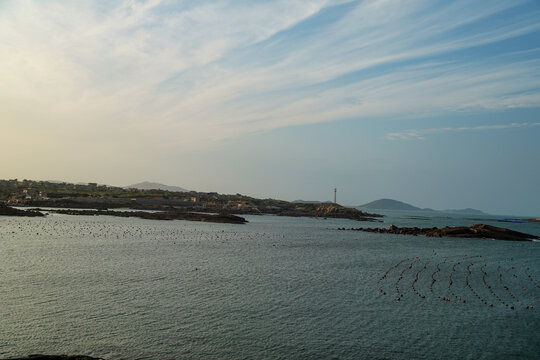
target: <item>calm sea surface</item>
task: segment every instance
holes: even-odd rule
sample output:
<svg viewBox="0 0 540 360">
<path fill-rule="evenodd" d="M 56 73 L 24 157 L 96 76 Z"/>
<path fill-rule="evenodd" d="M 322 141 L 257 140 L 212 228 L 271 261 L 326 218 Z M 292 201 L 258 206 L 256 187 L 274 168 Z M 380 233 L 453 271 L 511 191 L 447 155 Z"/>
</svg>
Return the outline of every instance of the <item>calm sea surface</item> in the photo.
<svg viewBox="0 0 540 360">
<path fill-rule="evenodd" d="M 250 216 L 246 225 L 211 224 L 181 221 L 153 221 L 123 218 L 50 215 L 44 219 L 0 217 L 0 358 L 39 353 L 75 353 L 117 359 L 538 359 L 540 352 L 540 242 L 515 242 L 385 235 L 335 230 L 340 227 L 379 226 L 417 226 L 466 225 L 482 222 L 540 235 L 540 223 L 497 223 L 494 218 L 467 219 L 462 216 L 424 213 L 388 212 L 384 224 L 331 220 L 261 216 Z"/>
</svg>

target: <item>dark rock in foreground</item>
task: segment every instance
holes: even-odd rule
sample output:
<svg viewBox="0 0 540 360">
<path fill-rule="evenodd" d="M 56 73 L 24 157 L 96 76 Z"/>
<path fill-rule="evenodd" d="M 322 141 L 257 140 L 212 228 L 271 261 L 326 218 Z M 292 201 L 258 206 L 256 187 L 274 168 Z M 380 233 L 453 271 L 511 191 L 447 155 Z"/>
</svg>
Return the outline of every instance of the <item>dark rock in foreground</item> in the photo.
<svg viewBox="0 0 540 360">
<path fill-rule="evenodd" d="M 14 208 L 0 203 L 0 216 L 17 216 L 22 217 L 36 217 L 45 216 L 44 214 L 38 211 L 30 210 L 23 210 Z"/>
<path fill-rule="evenodd" d="M 104 360 L 100 358 L 95 358 L 87 356 L 79 355 L 46 355 L 36 354 L 34 355 L 29 355 L 28 357 L 22 358 L 4 359 L 7 360 Z"/>
<path fill-rule="evenodd" d="M 49 210 L 47 211 L 51 212 L 70 215 L 101 215 L 123 217 L 136 217 L 151 220 L 183 220 L 209 222 L 239 224 L 243 224 L 248 221 L 244 218 L 239 216 L 228 214 L 212 214 L 178 211 L 165 211 L 155 212 L 133 211 L 122 211 L 100 210 L 81 210 L 59 209 Z"/>
<path fill-rule="evenodd" d="M 535 239 L 540 239 L 540 237 L 515 231 L 509 229 L 483 224 L 476 224 L 469 227 L 452 227 L 446 226 L 442 228 L 434 228 L 402 227 L 402 228 L 392 225 L 388 229 L 380 228 L 352 228 L 348 229 L 342 228 L 338 230 L 348 230 L 369 232 L 376 233 L 410 235 L 414 236 L 421 235 L 429 237 L 449 237 L 472 238 L 493 239 L 515 241 L 531 241 Z"/>
</svg>

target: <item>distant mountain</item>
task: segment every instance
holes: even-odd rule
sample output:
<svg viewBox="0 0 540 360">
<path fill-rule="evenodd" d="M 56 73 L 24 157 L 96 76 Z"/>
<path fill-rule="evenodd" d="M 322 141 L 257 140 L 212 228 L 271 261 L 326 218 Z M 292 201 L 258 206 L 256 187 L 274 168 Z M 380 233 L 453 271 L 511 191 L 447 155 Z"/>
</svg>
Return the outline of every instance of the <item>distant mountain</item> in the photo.
<svg viewBox="0 0 540 360">
<path fill-rule="evenodd" d="M 368 209 L 389 210 L 400 210 L 417 211 L 422 209 L 400 201 L 389 199 L 380 199 L 357 207 Z"/>
<path fill-rule="evenodd" d="M 146 182 L 143 182 L 127 186 L 124 188 L 131 188 L 143 190 L 164 190 L 174 192 L 186 192 L 190 191 L 183 188 L 175 186 L 171 186 L 159 183 L 144 181 Z"/>
<path fill-rule="evenodd" d="M 453 213 L 465 214 L 478 215 L 486 215 L 488 214 L 480 210 L 469 208 L 465 208 L 467 209 L 451 209 L 443 210 L 440 212 Z"/>
<path fill-rule="evenodd" d="M 436 210 L 429 208 L 421 208 L 399 201 L 391 199 L 381 199 L 362 205 L 358 206 L 358 208 L 368 209 L 383 210 L 395 210 L 418 211 L 433 211 L 440 212 L 461 214 L 482 215 L 488 215 L 484 212 L 476 209 L 469 208 L 463 209 Z"/>
</svg>

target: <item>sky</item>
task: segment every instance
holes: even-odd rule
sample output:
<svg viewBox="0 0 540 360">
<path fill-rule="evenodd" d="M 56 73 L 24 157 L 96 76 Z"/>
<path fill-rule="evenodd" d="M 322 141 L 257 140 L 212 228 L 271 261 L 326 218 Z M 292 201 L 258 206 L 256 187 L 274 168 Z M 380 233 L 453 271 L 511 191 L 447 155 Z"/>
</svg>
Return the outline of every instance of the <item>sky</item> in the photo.
<svg viewBox="0 0 540 360">
<path fill-rule="evenodd" d="M 97 182 L 121 187 L 142 181 L 154 181 L 198 191 L 213 191 L 287 200 L 331 200 L 336 186 L 339 204 L 358 205 L 381 198 L 394 198 L 417 206 L 443 209 L 472 207 L 496 214 L 540 216 L 540 2 L 536 0 L 374 0 L 352 1 L 329 0 L 57 1 L 0 0 L 0 178 Z"/>
</svg>

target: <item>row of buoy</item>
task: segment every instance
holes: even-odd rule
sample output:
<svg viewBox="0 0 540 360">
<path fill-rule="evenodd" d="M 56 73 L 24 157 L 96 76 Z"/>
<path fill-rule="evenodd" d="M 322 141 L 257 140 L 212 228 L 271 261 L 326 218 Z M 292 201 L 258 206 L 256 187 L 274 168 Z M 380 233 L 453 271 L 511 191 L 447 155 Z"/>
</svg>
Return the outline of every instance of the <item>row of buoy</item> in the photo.
<svg viewBox="0 0 540 360">
<path fill-rule="evenodd" d="M 421 273 L 428 268 L 427 267 L 427 266 L 430 262 L 430 260 L 426 261 L 428 262 L 425 262 L 423 267 L 417 271 L 415 275 L 415 279 L 412 284 L 411 286 L 413 289 L 413 290 L 420 298 L 425 299 L 425 295 L 422 294 L 417 290 L 415 285 L 419 278 L 420 274 Z"/>
<path fill-rule="evenodd" d="M 411 270 L 415 264 L 416 263 L 420 260 L 418 256 L 409 264 L 408 268 L 406 268 L 402 271 L 399 280 L 398 278 L 398 283 L 403 277 L 403 273 L 404 275 L 405 271 Z M 414 291 L 414 289 L 413 284 L 411 284 L 411 289 L 412 287 Z M 403 294 L 400 294 L 400 297 L 403 297 Z M 397 287 L 397 282 L 396 285 Z"/>
<path fill-rule="evenodd" d="M 488 303 L 488 301 L 479 294 L 478 293 L 472 286 L 469 280 L 470 277 L 472 273 L 471 268 L 476 262 L 470 262 L 466 269 L 467 269 L 466 284 L 469 289 L 477 298 L 481 303 L 490 307 L 491 308 L 493 308 L 493 303 Z M 477 260 L 479 261 L 482 260 L 485 264 L 486 260 L 484 257 L 483 259 Z M 482 267 L 480 267 L 480 268 L 482 272 Z M 485 281 L 484 277 L 482 281 Z M 485 274 L 482 275 L 485 276 Z"/>
<path fill-rule="evenodd" d="M 485 270 L 485 265 L 484 265 L 480 268 L 483 274 L 482 275 L 482 280 L 484 284 L 484 285 L 492 295 L 494 297 L 500 302 L 503 304 L 505 304 L 502 300 L 494 291 L 491 286 L 492 285 L 489 285 L 486 279 L 487 273 Z M 490 307 L 493 307 L 493 304 L 490 304 Z"/>
<path fill-rule="evenodd" d="M 427 284 L 432 295 L 445 302 L 457 301 L 461 303 L 467 303 L 467 299 L 456 291 L 457 284 L 455 275 L 460 264 L 464 261 L 468 260 L 465 268 L 466 274 L 464 281 L 464 287 L 468 288 L 471 294 L 478 299 L 479 303 L 494 308 L 493 302 L 489 302 L 485 295 L 474 287 L 475 273 L 482 273 L 478 278 L 488 294 L 494 297 L 500 304 L 509 309 L 514 310 L 516 307 L 528 309 L 533 309 L 535 305 L 524 303 L 532 301 L 539 302 L 529 291 L 527 298 L 519 297 L 503 282 L 502 272 L 499 273 L 499 282 L 506 296 L 502 297 L 489 282 L 487 267 L 489 265 L 488 260 L 480 255 L 467 256 L 457 259 L 452 259 L 444 258 L 435 265 L 435 269 L 431 274 L 431 282 Z M 384 281 L 390 278 L 391 272 L 401 266 L 401 271 L 394 275 L 397 277 L 394 286 L 395 292 L 397 296 L 397 301 L 401 301 L 404 297 L 403 286 L 407 272 L 414 268 L 416 263 L 421 260 L 417 255 L 414 260 L 404 265 L 405 259 L 389 268 L 377 282 L 379 285 L 379 292 L 386 294 L 384 287 Z M 422 275 L 428 269 L 431 259 L 423 262 L 422 266 L 418 267 L 410 281 L 411 290 L 421 299 L 426 299 L 426 295 L 421 293 L 421 287 L 417 285 L 421 283 Z M 445 291 L 447 295 L 439 293 L 440 286 L 434 286 L 442 281 L 439 275 L 447 261 L 453 264 L 444 268 L 449 270 L 448 277 L 448 282 Z M 511 266 L 506 273 L 516 269 L 516 266 Z M 521 290 L 528 289 L 519 282 Z M 520 280 L 513 274 L 512 274 L 516 281 Z M 476 262 L 480 262 L 480 266 L 475 266 Z M 432 257 L 438 256 L 434 251 Z M 504 297 L 508 296 L 509 301 Z M 473 271 L 474 267 L 478 270 Z"/>
<path fill-rule="evenodd" d="M 498 273 L 499 282 L 504 290 L 506 291 L 507 295 L 514 299 L 514 300 L 518 300 L 517 299 L 513 293 L 512 293 L 508 287 L 503 281 L 503 274 L 501 271 L 500 265 L 497 267 L 499 274 Z M 506 273 L 508 273 L 509 269 L 507 269 Z"/>
<path fill-rule="evenodd" d="M 437 263 L 436 268 L 436 269 L 431 275 L 431 283 L 429 288 L 431 293 L 434 294 L 433 287 L 433 286 L 437 280 L 436 281 L 435 276 L 439 271 L 440 273 L 440 267 L 441 263 Z M 440 296 L 439 297 L 440 299 Z"/>
<path fill-rule="evenodd" d="M 401 272 L 399 277 L 395 283 L 395 289 L 398 297 L 397 300 L 398 301 L 402 300 L 399 298 L 403 297 L 403 294 L 400 293 L 399 286 L 399 282 L 402 280 L 404 272 L 408 270 L 409 269 L 405 267 Z"/>
<path fill-rule="evenodd" d="M 521 298 L 516 297 L 512 291 L 511 291 L 507 285 L 503 284 L 506 291 L 513 299 L 521 304 L 521 306 L 530 306 L 525 304 L 521 299 Z M 513 270 L 516 270 L 516 268 L 517 267 L 513 266 L 509 268 L 504 272 L 508 273 Z M 516 274 L 512 274 L 513 276 L 513 278 L 517 279 L 517 275 Z M 525 288 L 527 287 L 521 286 L 524 291 L 528 290 Z M 502 279 L 500 276 L 501 282 L 502 284 Z"/>
<path fill-rule="evenodd" d="M 487 301 L 480 296 L 472 286 L 469 281 L 470 276 L 472 273 L 470 267 L 474 265 L 474 264 L 472 261 L 466 268 L 467 272 L 466 279 L 465 281 L 466 285 L 473 294 L 475 296 L 476 296 L 479 301 L 486 305 L 487 305 Z"/>
<path fill-rule="evenodd" d="M 455 298 L 455 300 L 459 302 L 466 303 L 466 299 L 462 299 L 462 297 L 455 294 L 452 288 L 453 282 L 453 274 L 455 273 L 456 265 L 458 265 L 461 263 L 459 262 L 456 264 L 457 263 L 453 263 L 452 268 L 452 270 L 449 275 L 449 280 L 448 291 L 451 296 Z"/>
<path fill-rule="evenodd" d="M 381 284 L 379 283 L 384 280 L 392 270 L 397 268 L 404 262 L 410 259 L 406 258 L 405 258 L 401 260 L 401 261 L 387 269 L 380 279 L 377 282 L 377 284 Z M 383 291 L 382 287 L 379 287 L 379 292 L 382 293 L 384 294 L 382 295 L 386 295 L 386 292 Z"/>
<path fill-rule="evenodd" d="M 540 288 L 540 287 L 530 274 L 529 272 L 529 268 L 526 268 L 525 273 L 530 281 L 531 281 L 536 288 Z"/>
<path fill-rule="evenodd" d="M 513 274 L 513 276 L 518 285 L 519 286 L 521 287 L 526 296 L 530 297 L 532 299 L 529 299 L 535 302 L 538 303 L 539 301 L 521 281 L 516 274 Z"/>
</svg>

